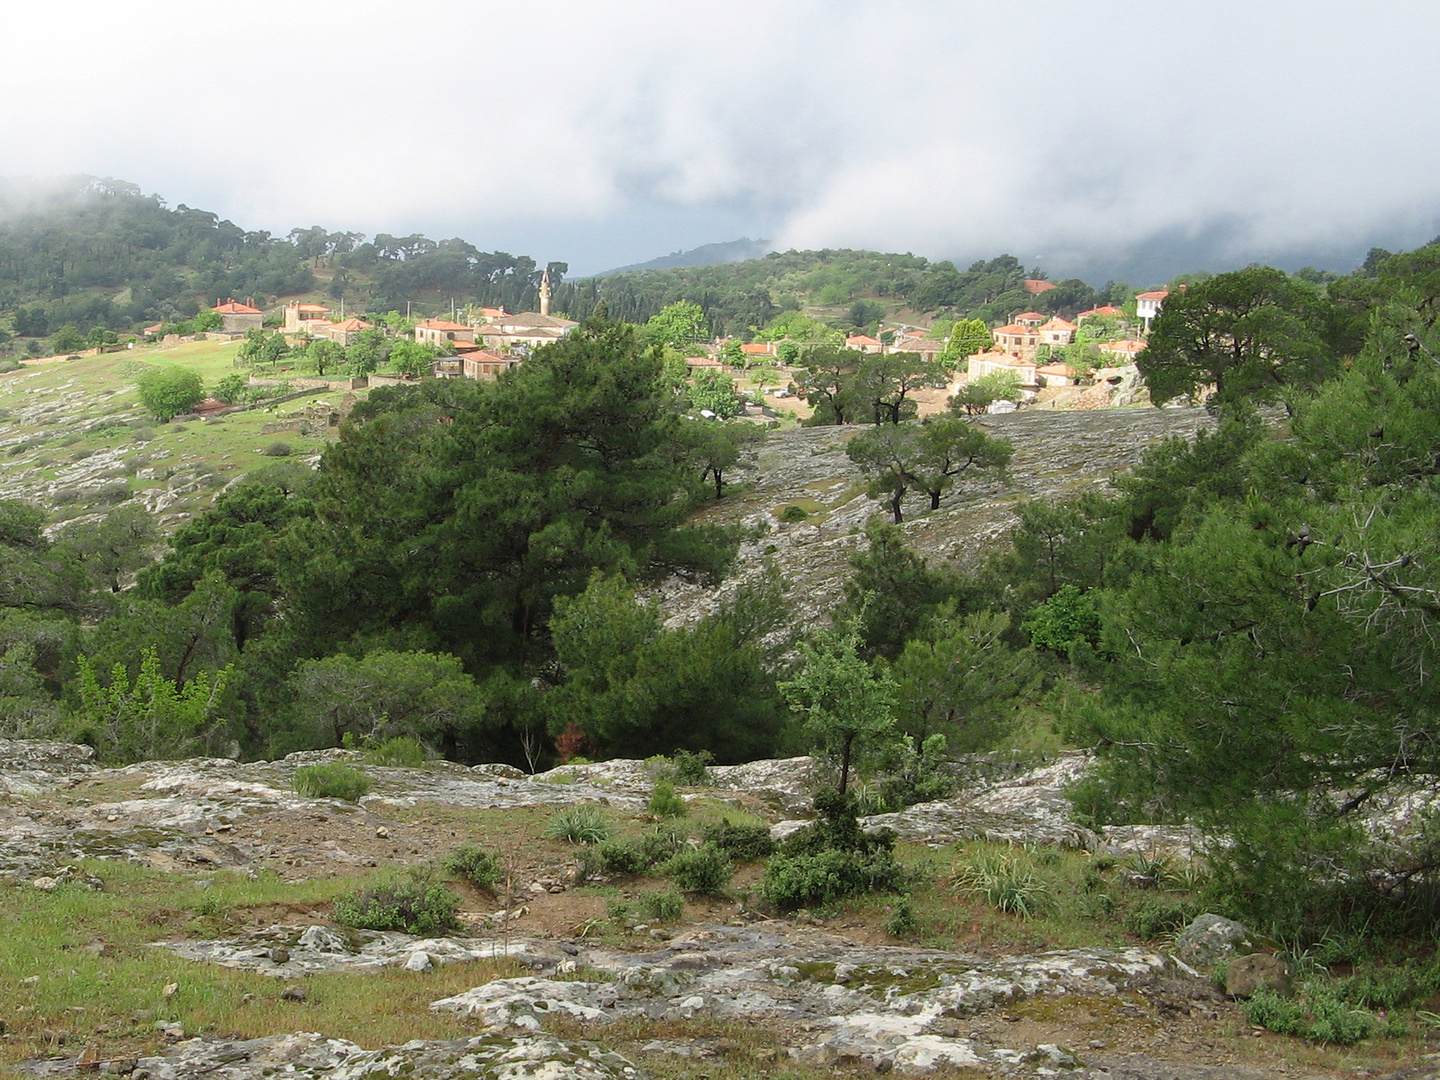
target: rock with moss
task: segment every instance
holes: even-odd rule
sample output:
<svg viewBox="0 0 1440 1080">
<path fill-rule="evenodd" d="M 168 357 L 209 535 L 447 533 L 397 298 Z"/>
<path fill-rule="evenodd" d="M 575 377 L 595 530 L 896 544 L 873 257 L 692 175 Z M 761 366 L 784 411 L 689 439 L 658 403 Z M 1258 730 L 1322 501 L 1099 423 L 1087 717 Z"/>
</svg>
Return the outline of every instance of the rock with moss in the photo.
<svg viewBox="0 0 1440 1080">
<path fill-rule="evenodd" d="M 1241 923 L 1218 915 L 1206 913 L 1199 916 L 1181 931 L 1176 940 L 1174 954 L 1178 960 L 1205 974 L 1212 973 L 1222 964 L 1237 956 L 1254 952 L 1255 944 L 1252 933 Z"/>
</svg>

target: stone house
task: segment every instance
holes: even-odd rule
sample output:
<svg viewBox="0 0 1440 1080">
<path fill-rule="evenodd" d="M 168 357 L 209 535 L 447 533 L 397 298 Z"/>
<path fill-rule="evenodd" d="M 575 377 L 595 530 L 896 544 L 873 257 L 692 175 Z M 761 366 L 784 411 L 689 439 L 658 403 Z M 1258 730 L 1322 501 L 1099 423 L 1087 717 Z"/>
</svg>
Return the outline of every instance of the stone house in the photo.
<svg viewBox="0 0 1440 1080">
<path fill-rule="evenodd" d="M 458 341 L 474 343 L 476 332 L 474 328 L 466 324 L 438 319 L 428 319 L 416 324 L 414 331 L 416 343 L 440 346 Z"/>
<path fill-rule="evenodd" d="M 845 348 L 857 350 L 863 353 L 880 353 L 884 351 L 884 347 L 880 341 L 867 335 L 853 335 L 845 339 Z"/>
<path fill-rule="evenodd" d="M 318 337 L 324 335 L 320 327 L 329 324 L 330 309 L 324 305 L 304 303 L 295 300 L 285 307 L 284 333 L 289 334 L 307 333 Z"/>
<path fill-rule="evenodd" d="M 347 348 L 353 345 L 356 341 L 360 332 L 371 328 L 371 324 L 355 317 L 351 317 L 339 323 L 326 323 L 315 328 L 317 335 L 325 337 Z"/>
<path fill-rule="evenodd" d="M 1037 327 L 1037 333 L 1040 344 L 1055 347 L 1061 347 L 1074 343 L 1077 326 L 1062 318 L 1054 317 Z"/>
<path fill-rule="evenodd" d="M 992 331 L 994 347 L 1000 352 L 1029 360 L 1033 360 L 1040 341 L 1038 331 L 1034 328 L 1015 322 Z"/>
<path fill-rule="evenodd" d="M 465 378 L 483 381 L 494 381 L 505 371 L 516 366 L 521 362 L 520 358 L 484 350 L 469 351 L 459 358 L 462 366 L 462 373 Z"/>
<path fill-rule="evenodd" d="M 222 318 L 222 331 L 228 333 L 243 333 L 250 329 L 263 329 L 264 315 L 263 311 L 250 305 L 237 302 L 232 298 L 223 303 L 218 300 L 212 310 L 220 314 Z"/>
</svg>

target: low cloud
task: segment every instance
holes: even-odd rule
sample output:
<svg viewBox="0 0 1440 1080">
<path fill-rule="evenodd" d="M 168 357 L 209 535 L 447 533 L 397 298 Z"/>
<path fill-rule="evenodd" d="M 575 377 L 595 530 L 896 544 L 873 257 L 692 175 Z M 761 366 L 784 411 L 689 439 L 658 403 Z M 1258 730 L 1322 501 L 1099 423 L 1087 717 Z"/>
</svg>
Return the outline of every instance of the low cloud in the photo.
<svg viewBox="0 0 1440 1080">
<path fill-rule="evenodd" d="M 126 177 L 171 199 L 211 208 L 247 227 L 283 231 L 298 224 L 458 236 L 595 269 L 745 232 L 795 247 L 860 246 L 966 259 L 1008 251 L 1053 270 L 1123 264 L 1176 241 L 1215 261 L 1428 240 L 1440 206 L 1440 89 L 1410 52 L 1440 37 L 1440 8 L 1401 0 L 1370 9 L 1330 0 L 1173 5 L 938 2 L 672 2 L 555 0 L 547 5 L 422 0 L 401 10 L 376 2 L 258 0 L 240 11 L 158 0 L 113 10 L 63 1 L 10 13 L 7 36 L 18 45 L 0 72 L 0 174 L 41 176 L 80 172 Z M 45 43 L 65 39 L 64 64 Z"/>
</svg>

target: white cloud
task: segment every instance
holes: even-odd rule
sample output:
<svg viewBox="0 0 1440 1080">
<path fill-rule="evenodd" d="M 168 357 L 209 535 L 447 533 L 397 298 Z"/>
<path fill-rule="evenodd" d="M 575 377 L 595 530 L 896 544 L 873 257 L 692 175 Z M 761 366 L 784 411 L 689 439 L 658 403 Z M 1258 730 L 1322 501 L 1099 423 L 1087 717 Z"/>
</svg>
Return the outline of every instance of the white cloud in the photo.
<svg viewBox="0 0 1440 1080">
<path fill-rule="evenodd" d="M 126 7 L 62 0 L 6 13 L 10 52 L 0 74 L 0 174 L 40 176 L 79 171 L 126 177 L 173 200 L 211 207 L 242 224 L 280 231 L 299 224 L 464 236 L 558 234 L 568 221 L 602 247 L 606 221 L 616 222 L 611 249 L 625 252 L 624 227 L 645 214 L 693 223 L 684 242 L 706 240 L 706 223 L 748 221 L 787 245 L 875 247 L 969 257 L 1009 250 L 1060 258 L 1135 250 L 1157 235 L 1229 222 L 1236 249 L 1358 243 L 1377 231 L 1426 229 L 1440 206 L 1440 94 L 1422 54 L 1440 35 L 1440 8 L 1410 0 L 1361 6 L 1332 0 L 1215 1 L 1202 5 L 935 2 L 614 0 L 610 3 L 425 0 L 407 5 L 331 0 L 260 0 L 240 8 L 169 0 L 141 0 Z"/>
</svg>

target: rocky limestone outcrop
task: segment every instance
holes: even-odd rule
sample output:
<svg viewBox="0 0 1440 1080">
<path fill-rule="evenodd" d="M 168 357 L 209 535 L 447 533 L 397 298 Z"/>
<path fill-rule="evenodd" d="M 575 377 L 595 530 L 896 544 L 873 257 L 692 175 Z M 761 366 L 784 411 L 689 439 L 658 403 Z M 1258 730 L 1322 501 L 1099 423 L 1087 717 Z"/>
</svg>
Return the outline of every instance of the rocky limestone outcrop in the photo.
<svg viewBox="0 0 1440 1080">
<path fill-rule="evenodd" d="M 568 1041 L 545 1033 L 506 1037 L 484 1036 L 461 1040 L 408 1042 L 401 1046 L 367 1051 L 354 1043 L 304 1032 L 249 1040 L 198 1038 L 178 1043 L 165 1055 L 138 1058 L 130 1075 L 147 1080 L 267 1080 L 379 1080 L 402 1076 L 420 1080 L 454 1080 L 461 1077 L 485 1080 L 639 1080 L 643 1073 L 625 1058 L 587 1042 Z M 79 1073 L 83 1066 L 76 1058 L 57 1062 L 32 1062 L 22 1066 L 20 1071 L 37 1077 Z"/>
</svg>

